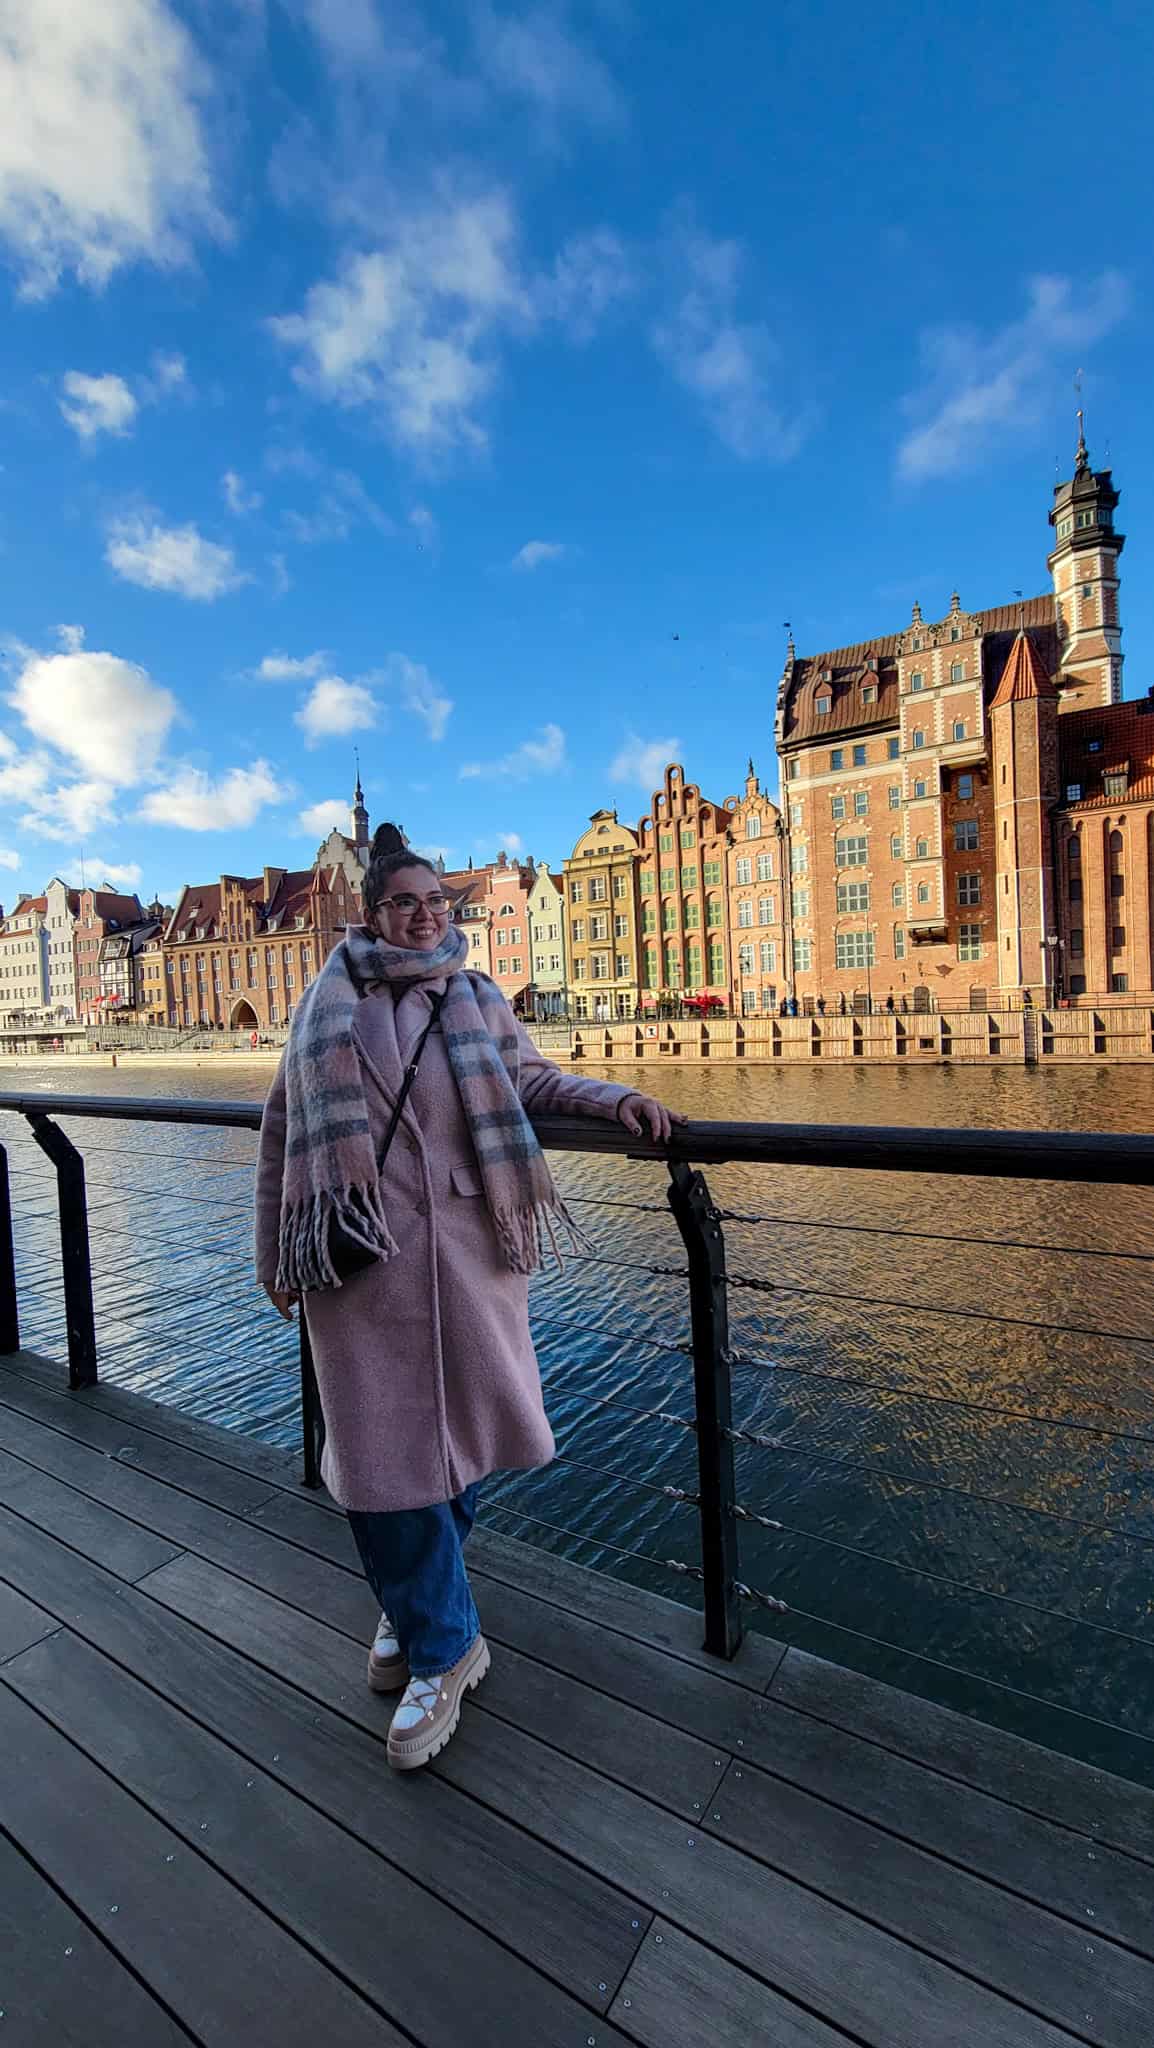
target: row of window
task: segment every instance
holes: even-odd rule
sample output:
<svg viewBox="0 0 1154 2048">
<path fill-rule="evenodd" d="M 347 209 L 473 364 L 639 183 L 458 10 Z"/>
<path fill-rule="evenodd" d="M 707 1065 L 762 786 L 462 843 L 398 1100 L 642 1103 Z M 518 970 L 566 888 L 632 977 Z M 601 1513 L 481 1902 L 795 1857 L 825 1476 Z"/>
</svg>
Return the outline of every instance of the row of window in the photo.
<svg viewBox="0 0 1154 2048">
<path fill-rule="evenodd" d="M 875 966 L 876 962 L 876 939 L 873 931 L 839 933 L 835 934 L 835 966 L 840 969 L 858 969 Z M 983 957 L 982 928 L 979 924 L 965 923 L 959 926 L 956 949 L 958 961 L 978 961 Z M 813 965 L 813 939 L 799 935 L 793 942 L 793 964 L 796 973 L 811 973 Z M 893 959 L 900 961 L 906 959 L 906 933 L 901 926 L 895 925 L 892 930 Z"/>
<path fill-rule="evenodd" d="M 591 876 L 586 879 L 575 879 L 570 882 L 569 899 L 572 904 L 586 901 L 586 887 L 589 901 L 606 901 L 608 894 L 608 882 L 606 876 Z M 628 875 L 619 873 L 612 877 L 612 893 L 615 900 L 624 900 L 629 894 Z"/>
<path fill-rule="evenodd" d="M 608 939 L 608 914 L 602 913 L 593 915 L 588 921 L 588 937 L 594 941 Z M 573 918 L 571 928 L 573 942 L 580 943 L 585 941 L 587 932 L 587 921 L 583 918 Z M 615 937 L 627 937 L 629 933 L 629 918 L 624 914 L 615 914 L 613 921 L 613 929 Z"/>
<path fill-rule="evenodd" d="M 598 953 L 589 956 L 588 963 L 583 957 L 573 961 L 573 981 L 589 979 L 610 979 L 610 955 Z M 618 954 L 615 958 L 615 975 L 617 979 L 630 979 L 632 971 L 630 956 Z"/>
</svg>

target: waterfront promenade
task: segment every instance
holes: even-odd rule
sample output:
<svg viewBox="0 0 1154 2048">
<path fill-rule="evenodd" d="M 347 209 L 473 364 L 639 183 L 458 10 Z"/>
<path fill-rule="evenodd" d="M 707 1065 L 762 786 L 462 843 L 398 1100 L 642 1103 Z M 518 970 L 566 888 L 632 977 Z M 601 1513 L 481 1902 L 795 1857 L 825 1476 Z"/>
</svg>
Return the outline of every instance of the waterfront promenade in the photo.
<svg viewBox="0 0 1154 2048">
<path fill-rule="evenodd" d="M 471 1564 L 494 1665 L 447 1753 L 414 1781 L 387 1772 L 383 1743 L 390 1707 L 363 1686 L 364 1645 L 375 1619 L 342 1516 L 302 1490 L 288 1457 L 105 1384 L 69 1395 L 61 1363 L 22 1352 L 0 1362 L 0 1690 L 5 2038 L 23 2048 L 168 2048 L 168 2044 L 468 2048 L 611 2046 L 897 2048 L 1146 2048 L 1154 1999 L 1154 1793 L 771 1641 L 748 1637 L 731 1666 L 703 1654 L 697 1613 L 482 1530 Z"/>
</svg>

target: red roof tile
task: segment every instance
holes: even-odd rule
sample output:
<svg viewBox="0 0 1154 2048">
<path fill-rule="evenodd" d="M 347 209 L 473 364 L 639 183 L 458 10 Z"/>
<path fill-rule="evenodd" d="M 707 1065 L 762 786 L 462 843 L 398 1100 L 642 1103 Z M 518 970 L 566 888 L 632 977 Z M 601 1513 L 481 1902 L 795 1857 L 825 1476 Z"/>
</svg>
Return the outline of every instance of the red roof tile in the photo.
<svg viewBox="0 0 1154 2048">
<path fill-rule="evenodd" d="M 1154 801 L 1154 700 L 1148 699 L 1080 710 L 1062 715 L 1058 721 L 1062 789 L 1078 784 L 1085 793 L 1082 798 L 1062 807 L 1072 810 L 1118 806 L 1120 801 Z M 1125 798 L 1107 797 L 1102 787 L 1103 774 L 1125 768 L 1127 779 Z"/>
<path fill-rule="evenodd" d="M 1023 628 L 1016 636 L 995 693 L 989 704 L 990 711 L 1016 702 L 1057 698 L 1058 692 L 1028 633 Z"/>
<path fill-rule="evenodd" d="M 896 658 L 899 643 L 917 628 L 911 623 L 901 631 L 845 647 L 795 659 L 782 721 L 784 745 L 898 725 L 898 681 Z M 1053 672 L 1058 666 L 1056 607 L 1053 594 L 1042 594 L 1020 606 L 1012 604 L 969 615 L 980 630 L 984 684 L 989 690 L 1000 677 L 1020 622 L 1031 629 L 1042 661 Z M 827 693 L 832 697 L 830 713 L 819 716 L 814 709 L 814 698 Z M 877 684 L 877 702 L 864 703 L 860 691 L 868 683 Z M 921 630 L 929 643 L 936 628 L 928 621 Z M 824 683 L 827 673 L 834 687 Z"/>
</svg>

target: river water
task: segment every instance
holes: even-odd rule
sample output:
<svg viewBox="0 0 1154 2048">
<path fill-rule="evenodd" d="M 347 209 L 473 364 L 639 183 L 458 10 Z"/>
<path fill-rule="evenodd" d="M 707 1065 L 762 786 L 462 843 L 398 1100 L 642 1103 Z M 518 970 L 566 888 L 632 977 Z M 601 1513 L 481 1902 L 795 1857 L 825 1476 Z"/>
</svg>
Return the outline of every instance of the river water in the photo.
<svg viewBox="0 0 1154 2048">
<path fill-rule="evenodd" d="M 741 1523 L 742 1575 L 751 1586 L 789 1602 L 786 1616 L 751 1608 L 749 1625 L 1154 1784 L 1154 1379 L 1154 1192 L 802 1168 L 729 1167 L 709 1172 L 722 1207 L 766 1220 L 726 1224 L 730 1276 L 773 1283 L 773 1292 L 731 1289 L 735 1423 L 775 1443 L 738 1446 L 738 1499 L 783 1528 Z M 686 1601 L 699 1589 L 658 1560 L 696 1561 L 696 1515 L 660 1490 L 696 1488 L 690 1433 L 634 1411 L 693 1415 L 684 1283 L 634 1268 L 683 1263 L 658 1167 L 565 1154 L 554 1170 L 609 1264 L 577 1263 L 534 1284 L 534 1329 L 561 1460 L 545 1472 L 490 1481 L 484 1515 L 493 1527 Z M 279 1445 L 300 1442 L 295 1341 L 254 1289 L 249 1260 L 252 1133 L 76 1120 L 67 1127 L 86 1156 L 101 1375 Z M 659 1085 L 669 1103 L 698 1118 L 1147 1132 L 1154 1121 L 1154 1068 L 799 1068 L 663 1066 Z M 65 1357 L 52 1173 L 20 1123 L 10 1136 L 24 1343 Z M 118 1070 L 47 1061 L 4 1071 L 5 1089 L 259 1101 L 270 1069 L 240 1064 Z M 613 1069 L 613 1078 L 657 1086 L 652 1070 Z"/>
</svg>

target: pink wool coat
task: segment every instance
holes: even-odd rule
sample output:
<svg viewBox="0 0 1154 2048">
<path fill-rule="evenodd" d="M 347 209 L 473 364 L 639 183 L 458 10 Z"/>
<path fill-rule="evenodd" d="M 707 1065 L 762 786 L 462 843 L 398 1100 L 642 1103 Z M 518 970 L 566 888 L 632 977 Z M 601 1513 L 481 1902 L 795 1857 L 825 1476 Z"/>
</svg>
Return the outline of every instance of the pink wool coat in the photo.
<svg viewBox="0 0 1154 2048">
<path fill-rule="evenodd" d="M 467 1124 L 439 1026 L 433 1028 L 382 1175 L 383 1198 L 398 1253 L 347 1279 L 341 1288 L 306 1294 L 304 1304 L 327 1433 L 321 1472 L 333 1498 L 345 1508 L 372 1511 L 412 1509 L 448 1500 L 493 1471 L 543 1466 L 555 1451 L 529 1328 L 527 1277 L 510 1272 L 500 1257 Z M 354 1029 L 375 1147 L 379 1152 L 408 1058 L 429 1016 L 426 988 L 443 989 L 443 981 L 405 990 L 397 1002 L 387 987 L 370 992 L 356 1006 Z M 629 1089 L 564 1072 L 542 1056 L 508 1012 L 519 1042 L 518 1090 L 527 1112 L 612 1118 Z M 272 1083 L 261 1125 L 256 1198 L 256 1265 L 258 1281 L 275 1286 L 285 1135 L 283 1068 Z"/>
</svg>

